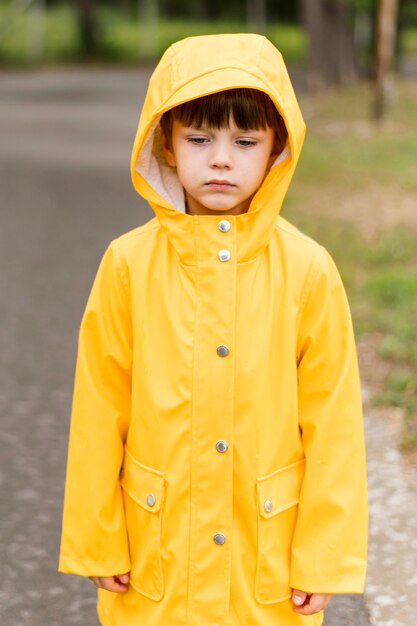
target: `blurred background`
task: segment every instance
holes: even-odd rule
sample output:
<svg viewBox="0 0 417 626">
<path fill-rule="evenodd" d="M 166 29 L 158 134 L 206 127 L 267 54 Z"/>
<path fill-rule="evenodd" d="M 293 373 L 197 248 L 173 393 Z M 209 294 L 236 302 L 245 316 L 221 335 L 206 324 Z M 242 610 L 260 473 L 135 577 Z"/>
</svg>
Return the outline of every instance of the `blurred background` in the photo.
<svg viewBox="0 0 417 626">
<path fill-rule="evenodd" d="M 328 248 L 336 261 L 347 289 L 355 326 L 364 394 L 371 510 L 369 569 L 366 597 L 339 597 L 327 614 L 326 626 L 415 626 L 413 609 L 417 580 L 417 200 L 417 0 L 163 0 L 0 0 L 0 521 L 0 551 L 3 567 L 0 595 L 0 626 L 96 625 L 94 589 L 87 580 L 56 574 L 72 387 L 79 321 L 100 259 L 110 240 L 151 218 L 152 212 L 130 186 L 129 158 L 147 82 L 161 53 L 174 41 L 190 35 L 245 31 L 265 33 L 284 55 L 307 125 L 307 139 L 297 171 L 281 214 Z"/>
</svg>

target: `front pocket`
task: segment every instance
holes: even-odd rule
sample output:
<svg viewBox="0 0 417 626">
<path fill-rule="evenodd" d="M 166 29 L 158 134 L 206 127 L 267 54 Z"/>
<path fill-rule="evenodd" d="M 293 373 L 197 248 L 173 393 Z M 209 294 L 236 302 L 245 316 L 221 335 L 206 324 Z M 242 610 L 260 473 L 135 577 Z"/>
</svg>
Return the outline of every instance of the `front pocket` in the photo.
<svg viewBox="0 0 417 626">
<path fill-rule="evenodd" d="M 303 459 L 269 474 L 256 479 L 257 516 L 258 522 L 257 565 L 255 583 L 255 598 L 259 603 L 266 604 L 281 602 L 291 597 L 290 574 L 291 545 L 297 517 L 299 496 L 305 469 L 305 463 Z"/>
<path fill-rule="evenodd" d="M 153 600 L 158 601 L 163 597 L 164 589 L 164 583 L 161 559 L 161 527 L 166 478 L 164 473 L 144 465 L 136 459 L 126 450 L 121 476 L 121 483 L 124 493 L 124 501 L 131 562 L 130 582 L 133 588 Z"/>
</svg>

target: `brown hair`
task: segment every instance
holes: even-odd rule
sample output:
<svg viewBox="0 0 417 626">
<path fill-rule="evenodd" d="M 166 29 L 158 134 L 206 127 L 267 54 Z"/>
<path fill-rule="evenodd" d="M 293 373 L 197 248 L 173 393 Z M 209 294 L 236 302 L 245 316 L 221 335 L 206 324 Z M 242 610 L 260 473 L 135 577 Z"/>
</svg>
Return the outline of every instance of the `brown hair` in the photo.
<svg viewBox="0 0 417 626">
<path fill-rule="evenodd" d="M 260 90 L 248 88 L 235 88 L 204 96 L 181 104 L 165 112 L 160 121 L 161 128 L 167 142 L 171 144 L 173 121 L 176 120 L 185 126 L 192 126 L 199 128 L 204 125 L 214 128 L 228 128 L 231 116 L 237 126 L 244 130 L 253 130 L 266 129 L 269 125 L 275 132 L 274 152 L 280 153 L 284 149 L 288 134 L 283 120 L 269 96 Z"/>
</svg>

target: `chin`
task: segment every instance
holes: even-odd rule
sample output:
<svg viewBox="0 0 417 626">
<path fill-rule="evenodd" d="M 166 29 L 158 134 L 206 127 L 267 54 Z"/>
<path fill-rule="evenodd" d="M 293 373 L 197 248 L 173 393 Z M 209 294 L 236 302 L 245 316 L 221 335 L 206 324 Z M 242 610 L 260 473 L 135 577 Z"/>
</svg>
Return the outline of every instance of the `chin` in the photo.
<svg viewBox="0 0 417 626">
<path fill-rule="evenodd" d="M 232 211 L 235 207 L 237 205 L 226 205 L 222 204 L 220 205 L 205 205 L 205 206 L 208 210 L 217 211 L 223 211 L 221 212 Z"/>
</svg>

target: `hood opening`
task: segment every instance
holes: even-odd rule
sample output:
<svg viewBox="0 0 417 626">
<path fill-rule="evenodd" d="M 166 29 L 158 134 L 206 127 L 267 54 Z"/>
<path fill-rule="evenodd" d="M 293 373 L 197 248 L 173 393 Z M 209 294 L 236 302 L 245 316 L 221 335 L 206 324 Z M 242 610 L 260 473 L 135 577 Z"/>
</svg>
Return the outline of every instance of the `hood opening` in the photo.
<svg viewBox="0 0 417 626">
<path fill-rule="evenodd" d="M 146 137 L 137 159 L 135 169 L 142 177 L 162 198 L 179 211 L 185 213 L 185 198 L 184 191 L 174 168 L 167 163 L 163 152 L 161 130 L 159 123 L 161 116 L 159 116 L 154 121 Z"/>
<path fill-rule="evenodd" d="M 134 187 L 150 204 L 161 223 L 169 233 L 175 223 L 185 225 L 179 214 L 185 214 L 185 200 L 184 191 L 175 171 L 166 161 L 162 146 L 160 120 L 164 112 L 191 100 L 230 89 L 239 88 L 255 89 L 269 96 L 284 121 L 288 136 L 286 145 L 274 162 L 269 172 L 255 196 L 248 212 L 241 215 L 243 222 L 252 222 L 256 215 L 257 229 L 267 236 L 277 219 L 300 154 L 305 134 L 305 124 L 281 54 L 266 37 L 256 34 L 223 34 L 190 37 L 175 43 L 166 51 L 152 74 L 139 122 L 131 157 L 131 174 Z"/>
<path fill-rule="evenodd" d="M 161 114 L 154 121 L 144 141 L 137 158 L 135 169 L 141 176 L 153 189 L 160 196 L 176 210 L 182 213 L 186 213 L 185 204 L 185 197 L 183 188 L 179 180 L 174 167 L 168 165 L 163 151 L 162 142 L 162 134 L 159 122 L 161 118 Z M 272 165 L 271 170 L 277 165 L 291 156 L 291 152 L 288 138 L 286 144 L 282 151 L 277 157 Z"/>
</svg>

